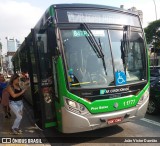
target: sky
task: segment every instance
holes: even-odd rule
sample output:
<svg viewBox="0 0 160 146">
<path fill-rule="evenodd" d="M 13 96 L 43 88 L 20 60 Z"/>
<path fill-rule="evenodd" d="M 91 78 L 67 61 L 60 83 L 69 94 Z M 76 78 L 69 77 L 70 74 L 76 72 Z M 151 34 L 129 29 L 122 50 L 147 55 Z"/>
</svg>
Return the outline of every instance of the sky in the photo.
<svg viewBox="0 0 160 146">
<path fill-rule="evenodd" d="M 106 5 L 116 7 L 120 7 L 120 5 L 124 5 L 124 9 L 128 9 L 134 6 L 135 7 L 139 10 L 143 10 L 143 27 L 145 27 L 151 22 L 156 20 L 156 13 L 157 15 L 157 19 L 160 19 L 160 0 L 86 0 L 36 0 L 0 0 L 0 41 L 2 44 L 2 50 L 3 54 L 5 54 L 7 45 L 6 37 L 12 38 L 16 38 L 18 40 L 22 43 L 27 35 L 30 33 L 31 28 L 33 28 L 45 11 L 50 5 L 64 3 L 62 4 L 69 3 L 80 3 L 97 4 Z M 155 11 L 155 6 L 156 4 L 157 11 Z"/>
</svg>

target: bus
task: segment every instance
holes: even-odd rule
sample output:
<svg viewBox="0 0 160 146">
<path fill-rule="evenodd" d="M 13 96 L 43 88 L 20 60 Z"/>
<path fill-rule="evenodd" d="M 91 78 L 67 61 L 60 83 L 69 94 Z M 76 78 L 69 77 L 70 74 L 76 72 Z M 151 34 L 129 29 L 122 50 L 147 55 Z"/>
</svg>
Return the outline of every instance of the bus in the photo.
<svg viewBox="0 0 160 146">
<path fill-rule="evenodd" d="M 35 122 L 40 128 L 45 129 L 50 127 L 54 127 L 63 133 L 74 133 L 93 130 L 115 125 L 144 117 L 147 109 L 149 98 L 149 89 L 150 85 L 149 78 L 149 64 L 145 37 L 140 18 L 137 13 L 122 9 L 103 5 L 85 4 L 54 4 L 47 9 L 41 18 L 33 28 L 19 48 L 16 52 L 12 59 L 15 73 L 25 72 L 28 73 L 30 80 L 30 88 L 25 97 L 32 105 L 34 113 Z"/>
</svg>

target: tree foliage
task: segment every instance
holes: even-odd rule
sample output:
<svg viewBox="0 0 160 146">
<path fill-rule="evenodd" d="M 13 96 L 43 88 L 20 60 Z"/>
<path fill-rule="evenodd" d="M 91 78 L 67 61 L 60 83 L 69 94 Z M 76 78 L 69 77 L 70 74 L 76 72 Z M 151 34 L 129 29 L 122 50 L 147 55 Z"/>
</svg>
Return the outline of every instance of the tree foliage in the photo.
<svg viewBox="0 0 160 146">
<path fill-rule="evenodd" d="M 145 31 L 146 39 L 148 44 L 152 43 L 153 44 L 155 48 L 160 48 L 160 20 L 157 20 L 152 22 L 143 30 Z"/>
</svg>

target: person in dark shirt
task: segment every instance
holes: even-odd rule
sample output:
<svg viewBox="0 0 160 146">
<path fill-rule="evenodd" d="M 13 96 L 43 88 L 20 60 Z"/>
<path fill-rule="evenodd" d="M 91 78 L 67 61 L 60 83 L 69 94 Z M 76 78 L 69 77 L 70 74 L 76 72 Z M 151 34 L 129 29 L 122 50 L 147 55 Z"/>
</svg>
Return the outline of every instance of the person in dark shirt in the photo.
<svg viewBox="0 0 160 146">
<path fill-rule="evenodd" d="M 12 126 L 11 130 L 13 134 L 21 134 L 22 132 L 22 131 L 19 127 L 22 119 L 23 111 L 23 100 L 22 102 L 24 92 L 26 91 L 28 87 L 25 87 L 23 90 L 20 88 L 19 81 L 20 76 L 17 74 L 15 74 L 11 77 L 10 82 L 6 89 L 9 94 L 10 94 L 9 101 L 9 105 L 11 109 L 16 116 L 16 118 Z"/>
</svg>

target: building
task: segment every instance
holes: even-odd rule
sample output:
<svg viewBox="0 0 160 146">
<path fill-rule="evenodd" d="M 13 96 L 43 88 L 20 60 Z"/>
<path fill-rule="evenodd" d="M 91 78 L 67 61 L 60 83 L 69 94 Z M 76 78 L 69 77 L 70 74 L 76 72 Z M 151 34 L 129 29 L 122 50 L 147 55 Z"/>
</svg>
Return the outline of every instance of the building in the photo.
<svg viewBox="0 0 160 146">
<path fill-rule="evenodd" d="M 10 38 L 6 37 L 7 43 L 7 52 L 16 52 L 17 48 L 21 45 L 20 44 L 18 40 L 14 38 Z"/>
<path fill-rule="evenodd" d="M 17 39 L 13 38 L 6 37 L 7 43 L 7 54 L 5 56 L 5 62 L 4 60 L 5 64 L 5 68 L 6 66 L 5 70 L 7 74 L 12 74 L 13 72 L 13 66 L 11 60 L 14 54 L 19 47 L 20 45 L 20 43 Z"/>
<path fill-rule="evenodd" d="M 0 41 L 0 73 L 4 72 L 3 71 L 2 62 L 3 62 L 2 49 L 2 43 Z"/>
</svg>

